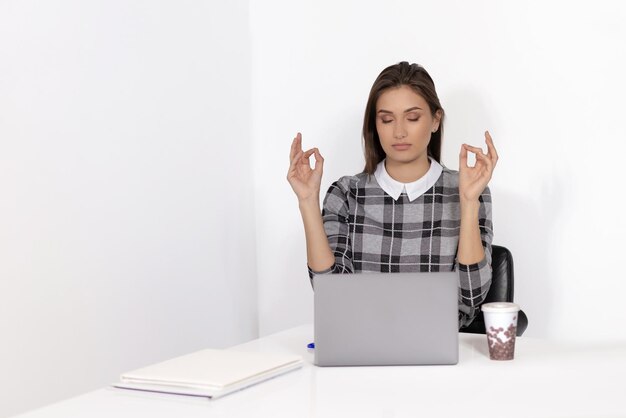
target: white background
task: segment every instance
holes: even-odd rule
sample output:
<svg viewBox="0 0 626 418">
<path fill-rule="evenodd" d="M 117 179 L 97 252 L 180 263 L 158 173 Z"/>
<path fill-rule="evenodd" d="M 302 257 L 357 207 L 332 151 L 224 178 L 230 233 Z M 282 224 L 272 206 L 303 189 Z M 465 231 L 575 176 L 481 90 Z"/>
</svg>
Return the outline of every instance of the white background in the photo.
<svg viewBox="0 0 626 418">
<path fill-rule="evenodd" d="M 306 2 L 297 6 L 277 2 L 251 2 L 253 73 L 253 137 L 255 161 L 260 325 L 262 335 L 312 320 L 312 292 L 307 278 L 304 239 L 296 198 L 285 179 L 290 141 L 301 130 L 305 148 L 317 146 L 326 160 L 322 194 L 338 177 L 363 171 L 363 161 L 360 135 L 365 104 L 373 81 L 384 67 L 402 60 L 423 64 L 433 78 L 446 116 L 442 162 L 450 168 L 458 169 L 458 155 L 462 142 L 484 146 L 484 130 L 490 130 L 501 158 L 490 185 L 493 199 L 494 243 L 510 248 L 515 260 L 515 298 L 531 321 L 526 335 L 566 339 L 625 339 L 626 310 L 623 305 L 626 283 L 621 262 L 624 258 L 626 227 L 622 203 L 626 133 L 623 117 L 626 85 L 625 8 L 620 2 L 463 1 L 417 2 Z M 270 195 L 266 184 L 277 184 Z"/>
<path fill-rule="evenodd" d="M 434 79 L 446 115 L 443 163 L 456 170 L 460 143 L 482 144 L 484 129 L 491 131 L 501 158 L 490 186 L 494 202 L 495 243 L 509 247 L 515 258 L 516 299 L 531 319 L 526 335 L 558 339 L 625 340 L 624 277 L 621 266 L 626 228 L 621 204 L 626 131 L 621 118 L 626 94 L 625 9 L 619 2 L 484 2 L 239 1 L 217 6 L 198 1 L 0 1 L 0 388 L 2 417 L 107 384 L 128 369 L 208 346 L 222 347 L 312 320 L 312 293 L 307 277 L 303 231 L 295 197 L 285 179 L 290 141 L 298 130 L 303 133 L 305 146 L 318 146 L 327 160 L 322 192 L 338 177 L 363 170 L 360 134 L 363 111 L 372 82 L 384 67 L 402 60 L 423 64 Z"/>
<path fill-rule="evenodd" d="M 246 1 L 230 2 L 217 6 L 207 2 L 104 1 L 1 1 L 0 10 L 0 417 L 9 415 L 112 383 L 122 372 L 206 347 L 224 347 L 258 336 L 253 187 L 251 165 L 250 44 Z"/>
</svg>

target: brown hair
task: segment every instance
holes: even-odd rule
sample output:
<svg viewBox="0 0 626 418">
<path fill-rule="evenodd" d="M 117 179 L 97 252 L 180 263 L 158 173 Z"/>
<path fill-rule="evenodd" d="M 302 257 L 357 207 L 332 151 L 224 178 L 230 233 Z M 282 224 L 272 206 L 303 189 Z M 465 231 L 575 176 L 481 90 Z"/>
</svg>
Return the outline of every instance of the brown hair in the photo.
<svg viewBox="0 0 626 418">
<path fill-rule="evenodd" d="M 385 68 L 376 79 L 371 89 L 365 111 L 363 126 L 363 134 L 365 161 L 364 173 L 374 174 L 377 166 L 386 156 L 380 142 L 376 126 L 376 105 L 379 97 L 387 89 L 400 87 L 404 85 L 408 86 L 416 93 L 423 97 L 428 104 L 433 118 L 437 111 L 441 110 L 441 118 L 437 132 L 431 133 L 431 138 L 427 148 L 427 155 L 440 163 L 441 155 L 441 144 L 443 133 L 444 112 L 439 101 L 432 78 L 422 66 L 404 61 Z"/>
</svg>

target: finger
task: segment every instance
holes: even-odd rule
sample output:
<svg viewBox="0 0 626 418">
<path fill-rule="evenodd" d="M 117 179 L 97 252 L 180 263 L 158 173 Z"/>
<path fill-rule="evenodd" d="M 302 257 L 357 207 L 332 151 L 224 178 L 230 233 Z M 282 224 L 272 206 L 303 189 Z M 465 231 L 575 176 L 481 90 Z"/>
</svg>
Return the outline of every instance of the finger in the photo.
<svg viewBox="0 0 626 418">
<path fill-rule="evenodd" d="M 291 161 L 297 151 L 297 148 L 296 144 L 297 140 L 298 139 L 294 138 L 291 145 L 290 150 L 289 160 Z"/>
<path fill-rule="evenodd" d="M 302 137 L 300 133 L 298 132 L 291 145 L 290 156 L 290 160 L 294 158 L 293 157 L 298 150 L 302 150 L 301 145 L 301 141 Z"/>
<path fill-rule="evenodd" d="M 289 174 L 290 174 L 295 171 L 297 166 L 303 155 L 303 150 L 298 150 L 291 160 L 289 170 Z"/>
<path fill-rule="evenodd" d="M 467 149 L 465 148 L 465 144 L 462 144 L 461 149 L 459 156 L 459 168 L 463 168 L 467 167 L 467 159 L 468 161 Z"/>
<path fill-rule="evenodd" d="M 294 157 L 291 162 L 292 166 L 296 167 L 299 165 L 304 164 L 308 165 L 308 160 L 310 156 L 313 152 L 313 148 L 305 152 L 301 150 L 297 151 L 296 155 L 294 155 Z"/>
<path fill-rule="evenodd" d="M 290 149 L 290 155 L 289 157 L 290 161 L 292 160 L 294 156 L 297 151 L 297 138 L 294 137 Z"/>
<path fill-rule="evenodd" d="M 466 144 L 464 144 L 464 147 L 469 151 L 476 154 L 484 154 L 482 148 L 476 147 Z"/>
<path fill-rule="evenodd" d="M 301 158 L 300 164 L 309 164 L 309 157 L 315 153 L 315 148 L 313 148 L 306 151 Z"/>
<path fill-rule="evenodd" d="M 317 172 L 321 172 L 323 171 L 324 159 L 321 154 L 317 148 L 315 148 L 315 154 L 314 152 L 315 158 L 315 162 L 314 171 Z"/>
<path fill-rule="evenodd" d="M 491 158 L 494 164 L 494 167 L 497 162 L 498 158 L 498 154 L 496 150 L 495 146 L 493 142 L 493 139 L 488 131 L 486 131 L 485 134 L 488 151 L 488 154 Z"/>
<path fill-rule="evenodd" d="M 493 162 L 488 156 L 481 153 L 482 154 L 476 154 L 477 159 L 477 163 L 484 163 L 489 174 L 491 174 L 493 170 L 494 165 Z"/>
</svg>

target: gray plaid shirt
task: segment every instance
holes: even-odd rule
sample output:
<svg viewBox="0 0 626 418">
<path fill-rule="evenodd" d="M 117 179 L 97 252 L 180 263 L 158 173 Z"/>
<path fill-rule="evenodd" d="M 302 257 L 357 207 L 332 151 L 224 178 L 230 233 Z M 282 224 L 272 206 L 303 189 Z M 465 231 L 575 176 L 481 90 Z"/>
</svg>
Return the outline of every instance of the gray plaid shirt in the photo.
<svg viewBox="0 0 626 418">
<path fill-rule="evenodd" d="M 491 212 L 491 195 L 488 187 L 480 196 L 479 225 L 485 256 L 480 262 L 471 265 L 461 264 L 456 260 L 460 228 L 460 208 L 457 172 L 444 167 L 435 184 L 411 202 L 406 193 L 402 192 L 397 201 L 383 190 L 374 176 L 363 173 L 352 176 L 344 176 L 331 185 L 324 200 L 322 215 L 326 234 L 335 257 L 335 265 L 324 271 L 316 272 L 308 268 L 312 283 L 316 274 L 366 272 L 417 272 L 459 271 L 459 326 L 468 325 L 474 318 L 489 289 L 491 282 L 491 247 L 493 235 Z"/>
</svg>

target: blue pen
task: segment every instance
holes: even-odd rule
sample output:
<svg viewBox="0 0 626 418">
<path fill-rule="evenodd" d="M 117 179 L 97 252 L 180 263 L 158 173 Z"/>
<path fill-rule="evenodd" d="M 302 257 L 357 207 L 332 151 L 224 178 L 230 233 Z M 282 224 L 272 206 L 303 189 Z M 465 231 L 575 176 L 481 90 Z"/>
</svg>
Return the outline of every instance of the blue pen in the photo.
<svg viewBox="0 0 626 418">
<path fill-rule="evenodd" d="M 307 346 L 308 349 L 314 349 L 315 347 L 315 345 L 313 341 L 311 344 L 310 342 Z"/>
</svg>

